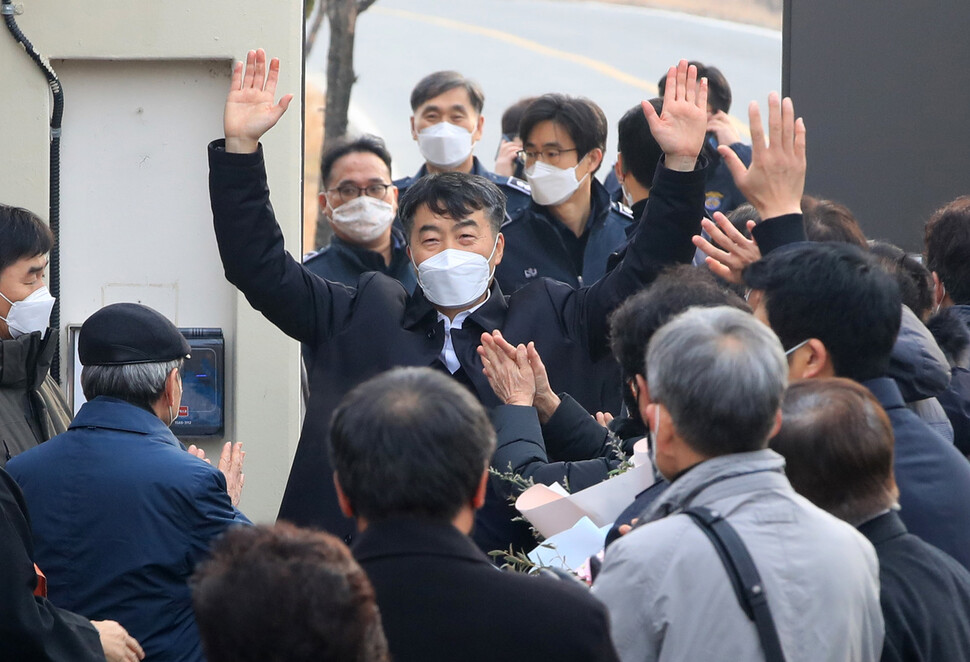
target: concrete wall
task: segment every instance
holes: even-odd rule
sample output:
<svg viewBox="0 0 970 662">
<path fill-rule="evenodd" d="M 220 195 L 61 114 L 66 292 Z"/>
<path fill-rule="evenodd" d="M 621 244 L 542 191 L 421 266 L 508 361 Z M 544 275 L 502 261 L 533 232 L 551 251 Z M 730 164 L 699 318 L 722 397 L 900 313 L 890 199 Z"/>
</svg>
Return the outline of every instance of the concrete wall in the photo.
<svg viewBox="0 0 970 662">
<path fill-rule="evenodd" d="M 215 244 L 208 201 L 206 143 L 222 135 L 222 112 L 232 61 L 243 59 L 249 48 L 262 47 L 283 61 L 279 91 L 302 94 L 302 3 L 258 3 L 251 0 L 169 0 L 165 2 L 90 0 L 82 4 L 65 0 L 25 0 L 17 22 L 36 49 L 49 59 L 63 84 L 65 96 L 61 174 L 61 308 L 62 366 L 68 365 L 66 326 L 80 323 L 101 306 L 118 301 L 140 301 L 160 310 L 180 326 L 222 327 L 227 341 L 227 414 L 225 439 L 242 441 L 248 452 L 242 509 L 255 520 L 274 520 L 299 433 L 299 346 L 264 320 L 224 279 Z M 4 176 L 0 178 L 0 201 L 48 214 L 48 126 L 51 102 L 45 78 L 7 31 L 0 28 L 0 85 L 4 91 L 4 119 L 0 132 Z M 300 254 L 301 176 L 301 109 L 296 104 L 263 142 L 274 204 L 292 253 Z M 209 455 L 218 454 L 219 439 L 204 444 Z"/>
</svg>

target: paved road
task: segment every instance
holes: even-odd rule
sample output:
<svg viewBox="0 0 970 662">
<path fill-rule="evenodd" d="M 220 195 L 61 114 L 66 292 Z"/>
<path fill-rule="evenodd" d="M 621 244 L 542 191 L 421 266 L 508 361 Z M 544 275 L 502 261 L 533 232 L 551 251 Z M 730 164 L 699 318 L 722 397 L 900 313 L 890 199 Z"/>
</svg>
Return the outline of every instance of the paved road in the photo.
<svg viewBox="0 0 970 662">
<path fill-rule="evenodd" d="M 499 121 L 503 110 L 521 97 L 554 91 L 590 97 L 602 107 L 611 123 L 606 165 L 615 160 L 615 122 L 639 100 L 656 96 L 655 83 L 669 65 L 682 57 L 719 65 L 732 85 L 735 101 L 732 114 L 746 120 L 747 102 L 754 98 L 763 103 L 769 91 L 781 88 L 781 33 L 774 31 L 669 12 L 609 4 L 539 0 L 380 0 L 358 19 L 355 64 L 358 80 L 352 93 L 351 120 L 357 129 L 384 136 L 394 157 L 394 177 L 414 173 L 423 161 L 409 131 L 409 94 L 415 82 L 434 70 L 454 69 L 479 81 L 485 92 L 485 134 L 475 153 L 487 164 L 492 163 L 500 134 Z M 307 77 L 325 82 L 327 31 L 325 24 L 307 63 Z"/>
</svg>

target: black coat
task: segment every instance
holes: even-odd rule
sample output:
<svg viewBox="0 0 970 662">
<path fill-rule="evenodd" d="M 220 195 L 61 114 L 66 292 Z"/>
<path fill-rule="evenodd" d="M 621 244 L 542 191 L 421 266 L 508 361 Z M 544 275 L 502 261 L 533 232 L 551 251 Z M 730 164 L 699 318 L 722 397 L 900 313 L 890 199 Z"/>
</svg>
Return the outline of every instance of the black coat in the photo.
<svg viewBox="0 0 970 662">
<path fill-rule="evenodd" d="M 511 660 L 596 662 L 617 660 L 610 638 L 608 617 L 604 606 L 583 588 L 568 581 L 498 571 L 465 535 L 448 523 L 401 519 L 372 524 L 354 541 L 353 554 L 373 584 L 392 658 L 396 662 L 491 662 L 497 660 Z"/>
<path fill-rule="evenodd" d="M 33 561 L 33 545 L 26 507 L 19 487 L 6 471 L 0 468 L 0 660 L 24 662 L 59 660 L 75 662 L 105 662 L 98 632 L 90 621 L 82 616 L 57 608 L 47 600 L 33 595 L 37 582 Z"/>
<path fill-rule="evenodd" d="M 379 273 L 365 273 L 354 288 L 314 276 L 284 250 L 283 237 L 272 210 L 261 151 L 250 154 L 228 154 L 219 140 L 209 146 L 210 192 L 216 236 L 227 279 L 243 292 L 249 302 L 287 335 L 313 346 L 316 359 L 309 377 L 310 397 L 304 424 L 279 516 L 300 525 L 320 527 L 349 539 L 355 527 L 340 513 L 333 486 L 327 439 L 330 415 L 345 393 L 367 379 L 396 366 L 442 366 L 439 358 L 444 342 L 443 324 L 419 287 L 410 297 L 399 282 Z M 452 339 L 467 382 L 486 408 L 500 404 L 485 378 L 477 351 L 482 332 L 498 329 L 513 344 L 533 342 L 545 361 L 553 388 L 568 392 L 590 411 L 615 411 L 619 400 L 619 384 L 603 384 L 587 378 L 594 362 L 608 355 L 608 316 L 623 300 L 650 283 L 669 265 L 690 262 L 694 252 L 690 237 L 698 232 L 703 210 L 704 171 L 676 172 L 660 167 L 646 215 L 620 263 L 599 282 L 579 290 L 548 279 L 534 283 L 506 298 L 493 281 L 490 298 L 466 320 L 462 329 L 452 329 Z"/>
<path fill-rule="evenodd" d="M 884 408 L 891 422 L 895 439 L 894 454 L 894 473 L 899 491 L 900 517 L 910 532 L 953 557 L 966 568 L 970 569 L 970 465 L 953 444 L 946 441 L 930 428 L 905 405 L 896 382 L 890 378 L 884 377 L 863 382 Z"/>
<path fill-rule="evenodd" d="M 893 511 L 862 524 L 859 529 L 875 547 L 879 563 L 880 600 L 885 622 L 885 640 L 881 662 L 920 662 L 970 660 L 970 573 L 950 556 L 908 532 L 898 515 Z"/>
</svg>

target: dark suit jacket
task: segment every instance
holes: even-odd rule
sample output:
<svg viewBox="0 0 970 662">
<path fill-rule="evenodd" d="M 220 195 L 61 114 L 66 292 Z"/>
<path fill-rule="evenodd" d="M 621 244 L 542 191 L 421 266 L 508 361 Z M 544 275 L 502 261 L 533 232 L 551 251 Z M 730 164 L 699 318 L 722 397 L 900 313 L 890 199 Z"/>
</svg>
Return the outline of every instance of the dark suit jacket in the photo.
<svg viewBox="0 0 970 662">
<path fill-rule="evenodd" d="M 884 377 L 863 382 L 887 412 L 894 432 L 894 473 L 900 493 L 900 517 L 910 532 L 953 557 L 966 568 L 970 569 L 970 465 L 953 444 L 946 441 L 930 428 L 905 405 L 896 382 L 890 378 Z"/>
<path fill-rule="evenodd" d="M 104 662 L 104 656 L 98 632 L 87 618 L 58 608 L 45 599 L 33 595 L 37 581 L 33 560 L 33 547 L 26 507 L 20 489 L 8 473 L 0 468 L 0 660 L 24 662 L 59 660 L 78 662 Z"/>
<path fill-rule="evenodd" d="M 309 377 L 310 401 L 279 516 L 300 525 L 320 527 L 349 539 L 355 526 L 340 513 L 332 481 L 327 439 L 330 415 L 346 392 L 367 379 L 396 366 L 438 366 L 445 335 L 435 310 L 419 288 L 410 297 L 400 283 L 380 273 L 365 273 L 354 288 L 317 278 L 284 251 L 283 236 L 271 208 L 261 150 L 251 154 L 227 154 L 218 140 L 209 146 L 210 192 L 217 241 L 227 277 L 257 310 L 289 336 L 314 347 L 316 359 Z M 605 384 L 588 378 L 594 363 L 608 354 L 608 314 L 627 297 L 653 281 L 666 265 L 691 262 L 694 251 L 690 236 L 698 232 L 703 210 L 704 171 L 676 172 L 660 167 L 651 194 L 651 203 L 621 262 L 596 284 L 579 290 L 545 278 L 506 297 L 493 282 L 490 298 L 451 334 L 457 356 L 473 391 L 487 408 L 500 404 L 484 376 L 477 350 L 482 332 L 500 329 L 512 344 L 532 342 L 545 359 L 551 382 L 557 390 L 568 392 L 589 411 L 611 411 L 607 403 L 619 403 L 619 383 Z"/>
<path fill-rule="evenodd" d="M 970 660 L 970 573 L 950 556 L 909 533 L 897 513 L 889 512 L 861 525 L 859 529 L 875 547 L 880 567 L 881 604 L 885 621 L 885 641 L 882 656 L 882 662 L 918 662 Z"/>
<path fill-rule="evenodd" d="M 356 540 L 351 550 L 373 584 L 392 658 L 397 662 L 492 662 L 496 660 L 513 660 L 597 662 L 617 659 L 609 634 L 609 622 L 605 607 L 582 587 L 567 581 L 498 571 L 468 538 L 449 523 L 401 518 L 370 525 Z"/>
</svg>

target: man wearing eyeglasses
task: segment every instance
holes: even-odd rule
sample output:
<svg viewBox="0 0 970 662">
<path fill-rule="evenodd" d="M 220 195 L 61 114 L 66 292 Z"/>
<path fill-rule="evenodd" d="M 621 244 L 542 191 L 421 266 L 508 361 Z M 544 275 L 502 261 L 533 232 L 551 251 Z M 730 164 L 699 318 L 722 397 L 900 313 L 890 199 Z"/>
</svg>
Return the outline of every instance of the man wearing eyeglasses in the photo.
<svg viewBox="0 0 970 662">
<path fill-rule="evenodd" d="M 606 273 L 607 259 L 626 239 L 633 220 L 632 212 L 620 203 L 612 202 L 607 190 L 593 177 L 602 162 L 607 136 L 607 122 L 603 111 L 591 100 L 558 94 L 547 94 L 538 98 L 526 109 L 519 126 L 524 148 L 519 154 L 525 165 L 525 173 L 531 187 L 532 203 L 502 228 L 507 240 L 506 255 L 496 274 L 503 291 L 510 293 L 539 278 L 547 277 L 578 287 L 594 283 Z"/>
<path fill-rule="evenodd" d="M 482 113 L 485 95 L 478 84 L 454 71 L 439 71 L 424 77 L 412 90 L 410 101 L 412 112 L 410 120 L 412 136 L 426 162 L 413 177 L 402 178 L 394 182 L 401 194 L 417 180 L 429 173 L 460 172 L 482 176 L 499 186 L 506 198 L 506 212 L 512 218 L 530 204 L 530 190 L 527 183 L 514 177 L 501 176 L 487 170 L 473 154 L 474 147 L 481 138 L 484 124 Z"/>
<path fill-rule="evenodd" d="M 304 257 L 304 265 L 312 272 L 328 280 L 354 286 L 363 273 L 377 271 L 399 280 L 409 292 L 413 292 L 416 284 L 415 274 L 406 253 L 406 242 L 401 231 L 391 226 L 397 212 L 398 189 L 391 183 L 391 157 L 383 141 L 376 136 L 367 135 L 339 143 L 324 154 L 321 161 L 323 188 L 318 202 L 334 233 L 330 245 Z"/>
</svg>

